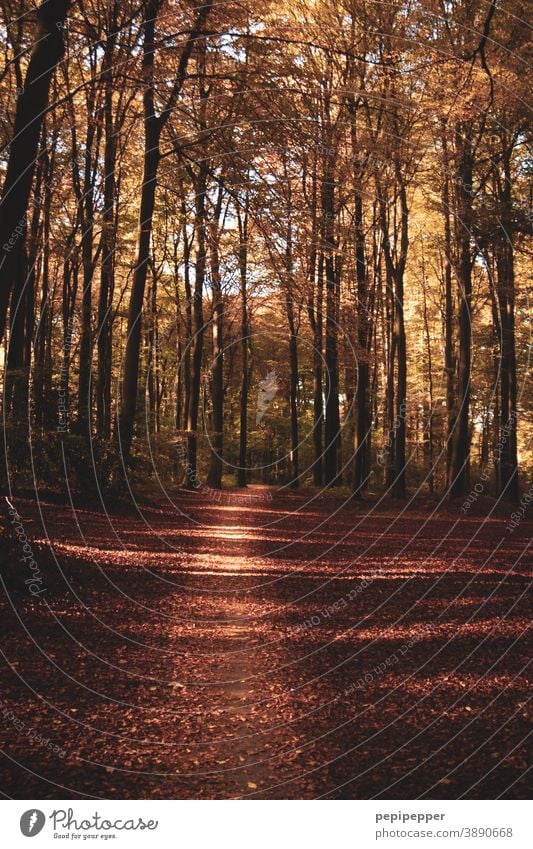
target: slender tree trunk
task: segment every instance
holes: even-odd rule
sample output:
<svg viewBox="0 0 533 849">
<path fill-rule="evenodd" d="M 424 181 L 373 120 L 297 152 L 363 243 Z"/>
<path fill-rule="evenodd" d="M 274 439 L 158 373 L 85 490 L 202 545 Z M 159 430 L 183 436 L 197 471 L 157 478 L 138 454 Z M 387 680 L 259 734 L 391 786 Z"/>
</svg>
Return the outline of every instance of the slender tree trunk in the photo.
<svg viewBox="0 0 533 849">
<path fill-rule="evenodd" d="M 458 281 L 460 302 L 459 317 L 459 338 L 457 412 L 454 428 L 452 446 L 450 496 L 455 497 L 465 497 L 469 483 L 470 439 L 469 422 L 470 403 L 472 322 L 471 307 L 472 285 L 472 255 L 471 248 L 472 226 L 472 189 L 473 157 L 471 128 L 463 124 L 456 128 L 457 167 L 456 172 L 457 222 L 459 253 Z"/>
<path fill-rule="evenodd" d="M 139 225 L 139 239 L 128 316 L 127 337 L 122 386 L 122 402 L 119 421 L 120 445 L 124 463 L 128 463 L 131 449 L 137 401 L 139 361 L 142 327 L 142 311 L 147 277 L 156 186 L 157 170 L 159 159 L 159 141 L 157 128 L 152 124 L 147 126 Z"/>
<path fill-rule="evenodd" d="M 313 449 L 314 453 L 313 468 L 313 481 L 316 486 L 323 486 L 323 432 L 324 412 L 323 389 L 323 305 L 324 283 L 324 254 L 321 249 L 318 259 L 317 277 L 316 309 L 313 330 Z"/>
<path fill-rule="evenodd" d="M 394 459 L 395 463 L 393 493 L 395 498 L 406 498 L 406 472 L 405 468 L 406 448 L 406 420 L 407 398 L 407 371 L 406 340 L 404 314 L 403 273 L 396 282 L 396 302 L 395 325 L 394 330 L 397 342 L 397 384 L 394 437 L 395 445 Z"/>
<path fill-rule="evenodd" d="M 218 238 L 218 216 L 216 216 L 210 227 L 210 259 L 214 314 L 212 328 L 213 344 L 212 387 L 213 422 L 214 432 L 211 439 L 212 446 L 211 461 L 208 476 L 208 483 L 212 488 L 222 489 L 223 453 L 224 403 L 224 359 L 223 355 L 224 347 L 223 333 L 224 315 L 221 280 Z"/>
<path fill-rule="evenodd" d="M 244 214 L 237 213 L 239 228 L 239 264 L 241 299 L 241 353 L 242 365 L 241 388 L 239 411 L 239 456 L 237 474 L 237 485 L 244 488 L 247 484 L 247 439 L 249 383 L 250 379 L 249 370 L 249 342 L 250 332 L 248 310 L 247 286 L 248 250 L 248 200 L 247 198 Z"/>
<path fill-rule="evenodd" d="M 50 177 L 53 172 L 53 154 L 49 157 L 46 150 L 46 134 L 43 130 L 42 153 L 44 193 L 41 259 L 41 284 L 40 301 L 38 305 L 38 323 L 35 333 L 33 379 L 33 392 L 35 411 L 35 420 L 37 427 L 43 428 L 45 424 L 47 402 L 46 391 L 45 360 L 46 338 L 51 331 L 49 293 L 50 285 L 50 241 L 52 190 Z"/>
<path fill-rule="evenodd" d="M 7 364 L 5 376 L 5 384 L 4 403 L 8 416 L 20 422 L 21 429 L 26 427 L 26 412 L 21 405 L 22 400 L 21 391 L 24 384 L 25 322 L 26 317 L 25 300 L 26 256 L 24 248 L 25 233 L 21 237 L 22 250 L 17 250 L 18 262 L 11 298 L 9 322 L 9 341 L 7 351 Z"/>
<path fill-rule="evenodd" d="M 81 248 L 83 271 L 83 281 L 79 359 L 78 402 L 78 419 L 77 424 L 79 432 L 90 439 L 91 389 L 92 347 L 92 290 L 95 262 L 93 255 L 94 229 L 94 192 L 93 169 L 93 152 L 96 157 L 99 151 L 93 151 L 94 133 L 93 122 L 89 122 L 86 141 L 83 189 L 83 196 L 80 197 L 82 230 Z M 94 99 L 91 95 L 90 100 L 94 109 Z"/>
<path fill-rule="evenodd" d="M 325 445 L 324 454 L 324 481 L 327 486 L 337 485 L 338 456 L 340 423 L 339 416 L 339 396 L 337 325 L 336 319 L 337 311 L 334 222 L 335 218 L 335 180 L 331 163 L 327 161 L 322 183 L 322 208 L 324 223 L 324 243 L 326 290 L 326 330 L 325 349 L 326 383 Z"/>
<path fill-rule="evenodd" d="M 190 403 L 191 373 L 191 354 L 193 343 L 193 325 L 192 312 L 193 302 L 191 282 L 191 241 L 188 236 L 186 221 L 186 212 L 185 201 L 182 205 L 183 223 L 183 241 L 184 245 L 183 250 L 184 276 L 185 302 L 185 333 L 186 331 L 184 362 L 183 364 L 184 382 L 184 403 L 183 408 L 184 430 L 187 426 L 187 420 Z"/>
<path fill-rule="evenodd" d="M 395 427 L 395 481 L 393 487 L 393 495 L 398 498 L 406 498 L 406 471 L 405 467 L 406 453 L 407 381 L 407 353 L 404 308 L 404 279 L 408 247 L 408 208 L 406 190 L 402 177 L 400 163 L 396 162 L 396 175 L 399 193 L 400 211 L 400 254 L 396 264 L 395 273 L 395 298 L 396 302 L 395 325 L 395 334 L 397 338 L 397 355 L 398 359 L 397 370 L 396 416 Z"/>
<path fill-rule="evenodd" d="M 368 294 L 363 223 L 363 207 L 361 195 L 357 190 L 355 198 L 355 241 L 357 292 L 358 348 L 358 362 L 356 396 L 357 418 L 353 481 L 353 498 L 360 498 L 366 484 L 369 472 L 369 448 L 371 417 L 370 412 L 370 344 L 371 336 L 368 311 Z"/>
<path fill-rule="evenodd" d="M 203 308 L 203 296 L 207 255 L 206 240 L 207 217 L 206 206 L 207 184 L 207 167 L 204 159 L 201 164 L 196 186 L 196 256 L 195 285 L 193 302 L 193 337 L 191 359 L 190 393 L 187 426 L 188 435 L 187 442 L 187 467 L 188 479 L 187 484 L 190 489 L 198 487 L 197 468 L 197 434 L 201 379 L 204 329 Z"/>
<path fill-rule="evenodd" d="M 286 299 L 287 312 L 289 325 L 289 354 L 290 376 L 290 424 L 291 444 L 289 456 L 289 475 L 291 488 L 299 487 L 299 439 L 298 416 L 298 338 L 292 298 L 288 291 Z"/>
<path fill-rule="evenodd" d="M 175 316 L 176 339 L 177 356 L 175 380 L 175 427 L 177 431 L 181 430 L 183 407 L 183 350 L 182 331 L 181 298 L 179 284 L 178 240 L 175 239 L 173 245 L 173 273 L 175 292 L 176 318 Z"/>
<path fill-rule="evenodd" d="M 424 272 L 422 284 L 423 284 L 423 306 L 424 328 L 427 357 L 428 387 L 429 400 L 427 422 L 427 440 L 426 438 L 428 453 L 428 484 L 430 493 L 434 492 L 433 448 L 434 447 L 433 420 L 433 402 L 434 398 L 433 383 L 433 371 L 432 367 L 433 363 L 431 340 L 426 291 L 426 277 Z"/>
<path fill-rule="evenodd" d="M 500 194 L 500 203 L 502 210 L 501 230 L 497 238 L 497 290 L 501 332 L 500 385 L 500 430 L 499 483 L 498 493 L 514 501 L 519 499 L 518 461 L 517 456 L 517 394 L 514 304 L 515 297 L 513 233 L 510 159 L 512 150 L 508 148 L 504 150 L 503 161 L 504 174 Z"/>
<path fill-rule="evenodd" d="M 384 418 L 384 458 L 385 462 L 384 475 L 384 481 L 388 490 L 392 487 L 394 480 L 395 458 L 395 441 L 394 436 L 395 414 L 395 373 L 397 338 L 394 331 L 395 313 L 395 305 L 393 281 L 391 277 L 387 265 L 386 277 L 387 281 L 386 288 L 386 335 L 387 347 L 386 370 L 386 384 Z"/>
<path fill-rule="evenodd" d="M 383 236 L 383 250 L 386 263 L 388 289 L 390 293 L 390 320 L 392 324 L 388 375 L 387 404 L 389 416 L 389 431 L 386 444 L 387 462 L 387 486 L 391 487 L 392 495 L 397 498 L 404 498 L 406 494 L 405 459 L 407 392 L 407 366 L 404 309 L 404 277 L 408 246 L 408 209 L 406 191 L 401 171 L 401 164 L 396 161 L 396 191 L 395 204 L 399 201 L 400 211 L 399 255 L 395 258 L 389 230 L 390 226 L 385 200 L 379 186 L 380 202 L 380 213 Z M 394 227 L 394 240 L 398 242 L 398 236 Z M 394 389 L 395 367 L 396 365 L 396 386 Z"/>
<path fill-rule="evenodd" d="M 27 257 L 24 245 L 28 237 L 25 233 L 21 239 L 22 249 L 20 253 L 19 262 L 10 310 L 10 331 L 5 380 L 5 393 L 4 407 L 8 415 L 20 423 L 28 421 L 28 410 L 32 344 L 35 322 L 35 296 L 42 202 L 41 196 L 44 170 L 44 157 L 40 154 L 37 168 Z"/>
<path fill-rule="evenodd" d="M 452 284 L 452 251 L 450 199 L 449 160 L 446 129 L 444 125 L 442 134 L 443 148 L 443 180 L 442 203 L 444 226 L 444 364 L 446 379 L 446 404 L 447 424 L 446 447 L 446 486 L 448 490 L 451 485 L 451 462 L 454 424 L 456 412 L 455 407 L 455 372 L 456 366 L 454 353 L 453 334 L 454 314 Z"/>
<path fill-rule="evenodd" d="M 152 263 L 152 281 L 148 296 L 150 307 L 149 322 L 147 338 L 148 360 L 147 390 L 148 394 L 148 423 L 149 431 L 152 435 L 158 432 L 158 426 L 159 414 L 158 410 L 159 404 L 158 381 L 158 337 L 157 314 L 157 274 L 155 263 Z"/>
<path fill-rule="evenodd" d="M 105 89 L 104 98 L 104 207 L 102 217 L 102 251 L 98 308 L 98 336 L 97 347 L 98 355 L 96 401 L 96 411 L 97 431 L 104 439 L 109 438 L 111 431 L 111 402 L 112 340 L 112 315 L 115 275 L 116 215 L 116 182 L 115 173 L 117 157 L 117 148 L 113 115 L 113 88 L 114 84 L 113 59 L 117 34 L 118 2 L 114 0 L 109 34 L 106 42 L 102 68 Z"/>
</svg>

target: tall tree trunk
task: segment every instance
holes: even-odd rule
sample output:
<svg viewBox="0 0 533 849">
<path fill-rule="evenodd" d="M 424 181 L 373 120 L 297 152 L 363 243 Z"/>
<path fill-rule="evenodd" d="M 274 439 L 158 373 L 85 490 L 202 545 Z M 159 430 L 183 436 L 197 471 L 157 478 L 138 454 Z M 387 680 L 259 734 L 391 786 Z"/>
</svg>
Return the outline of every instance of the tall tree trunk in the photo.
<svg viewBox="0 0 533 849">
<path fill-rule="evenodd" d="M 248 416 L 248 402 L 250 375 L 249 370 L 249 343 L 250 331 L 248 309 L 247 286 L 248 260 L 248 198 L 247 196 L 243 215 L 238 209 L 237 214 L 239 229 L 239 250 L 238 254 L 239 262 L 241 305 L 241 355 L 242 365 L 241 390 L 239 408 L 239 456 L 237 472 L 237 485 L 244 488 L 247 484 L 247 438 Z"/>
<path fill-rule="evenodd" d="M 354 193 L 354 232 L 357 292 L 357 338 L 358 344 L 357 365 L 356 406 L 357 413 L 356 434 L 352 485 L 354 499 L 360 499 L 369 474 L 369 454 L 371 417 L 370 410 L 370 351 L 371 337 L 369 317 L 368 288 L 365 249 L 365 241 L 363 215 L 363 202 L 361 188 L 362 170 L 359 164 L 359 150 L 357 136 L 357 102 L 354 94 L 349 100 L 351 148 L 354 165 L 353 173 Z M 351 82 L 355 87 L 355 65 L 351 62 Z"/>
<path fill-rule="evenodd" d="M 299 438 L 298 415 L 298 327 L 295 313 L 294 290 L 294 274 L 292 207 L 292 194 L 290 180 L 285 169 L 288 191 L 288 210 L 285 262 L 285 301 L 289 332 L 289 367 L 290 371 L 289 386 L 290 432 L 289 471 L 289 483 L 292 488 L 297 488 L 299 484 Z"/>
<path fill-rule="evenodd" d="M 89 119 L 85 143 L 83 189 L 79 185 L 79 196 L 80 214 L 82 230 L 81 247 L 83 274 L 80 345 L 79 350 L 78 407 L 77 429 L 90 440 L 91 390 L 92 348 L 92 292 L 93 278 L 96 265 L 93 255 L 94 235 L 94 185 L 93 162 L 98 156 L 98 140 L 95 133 L 94 121 Z M 94 111 L 95 98 L 93 85 L 91 87 L 87 100 L 88 115 Z M 73 160 L 75 161 L 77 151 L 74 143 L 73 150 Z"/>
<path fill-rule="evenodd" d="M 210 226 L 210 255 L 211 281 L 213 296 L 213 325 L 212 329 L 213 345 L 212 387 L 213 425 L 211 460 L 208 476 L 208 483 L 212 488 L 222 489 L 223 453 L 224 403 L 224 346 L 223 335 L 224 313 L 221 280 L 218 238 L 218 215 L 216 215 Z"/>
<path fill-rule="evenodd" d="M 198 178 L 196 182 L 196 256 L 195 283 L 193 303 L 193 337 L 191 359 L 190 393 L 187 426 L 188 435 L 187 440 L 187 469 L 188 479 L 187 484 L 190 489 L 198 487 L 197 466 L 197 434 L 201 379 L 204 329 L 203 308 L 203 296 L 207 255 L 207 216 L 206 207 L 207 185 L 207 166 L 205 158 L 201 163 Z"/>
<path fill-rule="evenodd" d="M 50 241 L 52 192 L 51 177 L 54 166 L 54 154 L 48 155 L 46 149 L 46 133 L 43 127 L 42 153 L 44 193 L 43 204 L 43 223 L 41 245 L 41 288 L 34 348 L 33 389 L 36 427 L 44 428 L 45 423 L 47 404 L 45 365 L 46 340 L 51 330 L 49 293 L 50 287 Z"/>
<path fill-rule="evenodd" d="M 396 250 L 391 243 L 390 226 L 385 199 L 382 194 L 382 186 L 378 188 L 380 196 L 380 214 L 383 236 L 383 250 L 387 271 L 387 282 L 391 297 L 390 318 L 392 323 L 388 374 L 387 405 L 389 416 L 389 432 L 387 438 L 387 486 L 391 487 L 392 495 L 397 498 L 404 498 L 406 493 L 405 458 L 407 390 L 407 366 L 404 309 L 404 278 L 408 247 L 408 212 L 407 197 L 400 162 L 396 161 L 395 166 L 396 182 L 394 203 L 400 205 L 400 214 L 399 237 L 394 226 L 394 239 L 400 248 Z M 395 367 L 396 365 L 396 385 L 394 388 Z"/>
<path fill-rule="evenodd" d="M 433 380 L 433 361 L 431 341 L 431 334 L 429 320 L 426 289 L 426 276 L 424 270 L 422 283 L 423 287 L 423 307 L 424 329 L 426 345 L 427 359 L 428 389 L 428 394 L 429 400 L 427 414 L 427 435 L 425 442 L 427 446 L 428 472 L 428 484 L 430 493 L 434 493 L 433 447 L 434 449 L 433 406 L 434 399 Z"/>
<path fill-rule="evenodd" d="M 357 385 L 356 390 L 357 422 L 353 480 L 353 498 L 360 498 L 367 481 L 369 470 L 369 448 L 371 417 L 370 412 L 370 349 L 371 335 L 370 331 L 368 293 L 363 222 L 363 207 L 361 194 L 356 190 L 355 203 L 355 242 L 357 293 L 358 347 Z"/>
<path fill-rule="evenodd" d="M 5 381 L 5 393 L 4 408 L 9 416 L 20 423 L 28 421 L 28 411 L 32 346 L 35 323 L 35 296 L 39 250 L 40 225 L 42 204 L 41 194 L 45 167 L 45 160 L 41 153 L 38 160 L 33 201 L 33 208 L 29 231 L 28 256 L 23 248 L 20 253 L 19 263 L 10 311 L 10 332 Z M 22 246 L 26 242 L 27 234 L 23 234 L 21 241 Z"/>
<path fill-rule="evenodd" d="M 314 454 L 313 465 L 313 481 L 316 486 L 323 486 L 323 433 L 324 411 L 323 388 L 323 306 L 324 284 L 324 254 L 321 249 L 318 259 L 317 276 L 316 309 L 313 330 L 313 450 Z"/>
<path fill-rule="evenodd" d="M 148 296 L 150 307 L 149 321 L 147 337 L 148 361 L 147 387 L 148 397 L 148 427 L 151 434 L 158 433 L 159 411 L 158 372 L 159 367 L 158 362 L 158 332 L 157 309 L 157 271 L 154 263 L 152 263 L 152 282 L 150 287 Z"/>
<path fill-rule="evenodd" d="M 318 201 L 317 157 L 315 157 L 312 176 L 311 211 L 312 220 L 311 245 L 309 264 L 308 316 L 313 336 L 313 460 L 312 467 L 314 486 L 322 486 L 323 476 L 323 419 L 324 415 L 323 406 L 323 301 L 324 279 L 324 253 L 323 249 L 324 233 L 323 223 L 317 209 Z"/>
<path fill-rule="evenodd" d="M 18 263 L 11 297 L 9 331 L 9 342 L 7 350 L 7 365 L 5 375 L 4 407 L 9 417 L 19 421 L 21 429 L 26 427 L 27 421 L 27 410 L 23 409 L 22 403 L 21 390 L 24 384 L 25 323 L 26 315 L 25 301 L 26 255 L 24 248 L 25 232 L 21 237 L 22 250 L 17 250 Z"/>
<path fill-rule="evenodd" d="M 68 0 L 45 0 L 37 10 L 37 30 L 36 39 L 27 70 L 24 88 L 17 101 L 14 131 L 0 205 L 0 269 L 2 280 L 0 288 L 0 341 L 4 336 L 8 306 L 17 271 L 21 241 L 17 228 L 24 228 L 25 224 L 41 129 L 49 98 L 50 84 L 55 67 L 64 55 L 63 30 L 69 5 Z"/>
<path fill-rule="evenodd" d="M 384 445 L 383 449 L 384 459 L 384 485 L 389 489 L 393 486 L 395 463 L 395 441 L 394 436 L 395 414 L 395 373 L 397 338 L 394 332 L 395 312 L 394 284 L 390 272 L 388 263 L 386 263 L 386 279 L 385 306 L 386 310 L 385 323 L 385 334 L 387 349 L 385 381 L 384 428 Z"/>
<path fill-rule="evenodd" d="M 498 465 L 498 493 L 514 501 L 519 499 L 519 486 L 517 450 L 517 392 L 514 307 L 515 290 L 511 180 L 511 162 L 512 146 L 506 146 L 504 140 L 503 161 L 503 178 L 500 191 L 501 225 L 496 244 L 497 292 L 501 331 L 500 346 L 500 442 L 501 450 Z"/>
<path fill-rule="evenodd" d="M 394 329 L 397 351 L 397 383 L 394 436 L 395 448 L 394 457 L 395 467 L 394 471 L 393 496 L 397 498 L 404 498 L 406 494 L 406 472 L 405 468 L 406 448 L 406 420 L 407 398 L 407 367 L 404 307 L 403 274 L 396 280 L 396 307 Z"/>
<path fill-rule="evenodd" d="M 289 354 L 290 376 L 290 431 L 291 439 L 289 457 L 289 476 L 291 488 L 299 487 L 299 439 L 298 416 L 298 338 L 292 296 L 288 291 L 286 299 L 287 312 L 289 325 Z"/>
<path fill-rule="evenodd" d="M 117 35 L 118 0 L 114 0 L 109 34 L 106 41 L 102 69 L 105 90 L 104 95 L 104 202 L 101 243 L 102 250 L 98 307 L 98 336 L 97 347 L 98 355 L 96 401 L 96 418 L 98 434 L 105 439 L 110 437 L 111 429 L 111 417 L 112 325 L 112 315 L 115 275 L 116 217 L 116 180 L 115 176 L 117 147 L 113 114 L 113 90 L 114 86 L 113 59 Z"/>
<path fill-rule="evenodd" d="M 191 282 L 191 249 L 194 236 L 190 240 L 187 231 L 187 224 L 185 199 L 182 203 L 183 227 L 183 253 L 184 275 L 185 303 L 185 332 L 186 332 L 184 361 L 183 365 L 184 383 L 184 403 L 183 408 L 184 430 L 187 426 L 187 420 L 190 403 L 191 365 L 191 351 L 193 343 L 193 328 L 192 312 L 193 302 Z"/>
<path fill-rule="evenodd" d="M 400 253 L 396 264 L 395 275 L 395 292 L 396 308 L 394 328 L 397 341 L 397 380 L 395 438 L 395 479 L 393 487 L 393 495 L 398 498 L 406 498 L 406 471 L 405 467 L 406 451 L 407 380 L 407 356 L 404 305 L 404 279 L 408 247 L 408 207 L 406 190 L 401 171 L 401 164 L 396 161 L 396 177 L 399 191 L 400 211 Z"/>
<path fill-rule="evenodd" d="M 465 497 L 469 483 L 470 440 L 469 420 L 470 404 L 472 323 L 471 307 L 472 285 L 472 253 L 471 249 L 472 227 L 472 188 L 473 166 L 472 131 L 470 126 L 462 124 L 456 127 L 456 156 L 457 240 L 459 249 L 458 268 L 458 278 L 460 303 L 459 314 L 458 375 L 457 408 L 452 441 L 451 476 L 450 496 L 455 497 Z"/>
<path fill-rule="evenodd" d="M 446 381 L 446 407 L 447 423 L 446 446 L 446 486 L 448 490 L 451 485 L 451 463 L 453 435 L 455 420 L 455 362 L 453 336 L 454 312 L 452 285 L 452 250 L 450 194 L 449 165 L 450 161 L 448 153 L 447 128 L 443 125 L 442 135 L 443 153 L 443 174 L 442 209 L 444 225 L 444 366 Z"/>
<path fill-rule="evenodd" d="M 339 404 L 338 350 L 337 335 L 337 308 L 334 223 L 335 219 L 335 181 L 332 164 L 327 160 L 322 181 L 322 208 L 324 223 L 324 244 L 326 288 L 326 329 L 325 350 L 326 384 L 325 438 L 324 461 L 324 481 L 327 486 L 335 486 L 338 482 L 338 453 L 340 433 Z"/>
<path fill-rule="evenodd" d="M 128 465 L 132 442 L 137 402 L 140 348 L 142 335 L 142 314 L 151 244 L 152 227 L 160 152 L 161 123 L 155 112 L 154 87 L 155 24 L 162 0 L 151 0 L 147 4 L 144 23 L 143 64 L 144 94 L 143 99 L 145 141 L 143 160 L 143 170 L 136 259 L 128 313 L 127 336 L 121 392 L 121 404 L 119 418 L 119 439 L 124 465 Z"/>
</svg>

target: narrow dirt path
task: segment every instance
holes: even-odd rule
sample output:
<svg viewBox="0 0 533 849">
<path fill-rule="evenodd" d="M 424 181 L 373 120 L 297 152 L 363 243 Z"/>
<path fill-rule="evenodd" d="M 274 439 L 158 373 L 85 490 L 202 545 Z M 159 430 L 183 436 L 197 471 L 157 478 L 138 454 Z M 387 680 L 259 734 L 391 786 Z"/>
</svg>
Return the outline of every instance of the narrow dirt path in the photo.
<svg viewBox="0 0 533 849">
<path fill-rule="evenodd" d="M 305 503 L 304 497 L 288 494 L 269 502 L 258 489 L 252 504 L 237 495 L 217 504 L 200 495 L 177 493 L 176 508 L 167 503 L 144 505 L 138 514 L 105 513 L 20 500 L 16 505 L 28 529 L 48 590 L 41 598 L 29 598 L 21 569 L 7 583 L 0 626 L 5 675 L 0 709 L 3 756 L 0 776 L 5 794 L 16 797 L 235 798 L 375 797 L 519 797 L 524 794 L 525 738 L 529 731 L 526 628 L 530 617 L 526 594 L 532 564 L 527 562 L 531 523 L 524 522 L 513 536 L 505 535 L 505 520 L 462 519 L 411 512 L 402 516 L 352 507 L 338 511 L 335 502 Z M 51 540 L 57 563 L 46 553 L 45 539 Z"/>
</svg>

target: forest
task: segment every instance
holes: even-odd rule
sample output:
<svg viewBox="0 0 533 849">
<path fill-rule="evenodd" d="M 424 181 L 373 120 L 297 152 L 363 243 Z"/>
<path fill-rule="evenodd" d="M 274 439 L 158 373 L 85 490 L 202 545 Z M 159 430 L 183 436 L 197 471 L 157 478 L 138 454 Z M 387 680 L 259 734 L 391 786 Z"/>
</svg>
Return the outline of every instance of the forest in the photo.
<svg viewBox="0 0 533 849">
<path fill-rule="evenodd" d="M 68 458 L 79 487 L 88 485 L 87 463 L 100 486 L 119 485 L 125 473 L 143 478 L 154 457 L 164 476 L 192 487 L 263 483 L 349 487 L 357 499 L 370 487 L 403 499 L 410 487 L 462 498 L 485 471 L 490 492 L 516 500 L 521 476 L 531 467 L 531 404 L 525 386 L 529 365 L 529 285 L 527 273 L 532 227 L 526 64 L 527 27 L 521 26 L 519 4 L 421 2 L 386 6 L 347 2 L 221 3 L 45 3 L 37 13 L 20 3 L 2 3 L 4 48 L 1 130 L 5 171 L 0 227 L 2 274 L 0 316 L 3 333 L 3 411 L 11 477 L 25 479 L 29 433 L 35 448 L 35 475 L 42 482 Z M 271 380 L 269 408 L 257 414 L 264 380 Z"/>
<path fill-rule="evenodd" d="M 7 594 L 6 647 L 31 665 L 27 676 L 10 684 L 14 695 L 37 675 L 37 645 L 67 666 L 49 665 L 37 692 L 62 693 L 63 710 L 98 718 L 121 734 L 135 721 L 84 691 L 77 701 L 72 681 L 99 680 L 96 647 L 116 662 L 130 649 L 122 627 L 154 643 L 146 655 L 123 660 L 127 670 L 176 683 L 165 653 L 173 633 L 201 686 L 218 667 L 237 681 L 272 666 L 277 672 L 254 688 L 275 700 L 299 689 L 297 669 L 290 690 L 276 678 L 288 657 L 302 658 L 301 681 L 328 671 L 327 697 L 337 688 L 335 721 L 343 714 L 366 669 L 378 690 L 410 662 L 418 670 L 442 638 L 464 641 L 449 657 L 474 655 L 487 622 L 500 622 L 504 633 L 471 663 L 487 670 L 478 708 L 500 691 L 514 667 L 507 648 L 521 632 L 533 454 L 530 277 L 533 225 L 530 93 L 531 32 L 523 0 L 293 0 L 289 3 L 266 0 L 1 0 L 0 5 L 0 342 L 2 433 L 2 581 Z M 521 711 L 501 749 L 502 770 L 476 763 L 453 776 L 434 788 L 433 778 L 402 760 L 356 781 L 342 734 L 320 780 L 321 756 L 294 742 L 314 780 L 295 757 L 282 758 L 279 795 L 384 793 L 394 778 L 401 793 L 522 794 Z M 150 776 L 135 772 L 138 752 L 109 743 L 60 728 L 44 702 L 27 710 L 56 729 L 56 740 L 75 739 L 59 786 L 48 751 L 31 750 L 37 772 L 7 763 L 6 791 L 10 796 L 124 794 L 130 797 L 161 794 L 155 746 Z M 226 731 L 223 755 L 208 742 L 209 781 L 172 790 L 195 798 L 253 795 L 279 786 L 265 766 L 223 779 L 233 756 L 248 764 L 253 752 L 229 744 L 246 686 L 220 684 L 201 727 Z M 350 655 L 353 604 L 371 618 L 367 638 L 379 642 L 349 679 L 335 677 Z M 360 592 L 343 584 L 361 551 L 364 564 L 353 573 L 370 584 Z M 438 632 L 440 612 L 465 592 L 457 617 Z M 252 736 L 261 733 L 271 710 L 262 704 L 249 720 Z M 138 683 L 119 686 L 107 667 L 101 681 L 134 700 Z M 390 663 L 389 626 L 408 660 Z M 191 740 L 199 697 L 185 685 L 189 716 Z M 191 754 L 181 755 L 180 772 L 192 775 L 198 765 Z M 286 635 L 282 657 L 262 630 Z M 419 721 L 426 730 L 445 703 L 438 701 Z M 298 736 L 276 740 L 265 748 L 285 753 Z M 398 713 L 416 704 L 411 690 L 395 703 Z M 277 707 L 276 720 L 304 708 L 298 703 Z M 439 752 L 440 738 L 427 733 L 423 751 Z M 15 565 L 21 543 L 33 575 Z M 373 721 L 380 736 L 378 698 L 372 691 Z M 92 647 L 84 660 L 78 653 L 82 632 Z M 468 614 L 475 597 L 481 603 L 470 632 Z M 155 721 L 170 735 L 154 694 Z M 482 720 L 471 744 L 490 738 Z M 398 744 L 394 733 L 369 759 Z M 393 607 L 379 622 L 384 592 Z"/>
</svg>

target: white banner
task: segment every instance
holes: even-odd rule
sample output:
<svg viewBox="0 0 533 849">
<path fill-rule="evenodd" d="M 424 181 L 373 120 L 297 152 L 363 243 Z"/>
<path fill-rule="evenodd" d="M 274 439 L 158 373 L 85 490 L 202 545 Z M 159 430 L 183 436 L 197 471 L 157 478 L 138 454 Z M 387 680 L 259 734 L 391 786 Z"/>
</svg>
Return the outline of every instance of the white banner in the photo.
<svg viewBox="0 0 533 849">
<path fill-rule="evenodd" d="M 2 842 L 5 847 L 31 846 L 35 848 L 76 844 L 80 845 L 128 847 L 183 847 L 197 849 L 315 849 L 336 846 L 346 849 L 366 849 L 370 847 L 402 847 L 406 849 L 433 849 L 449 847 L 528 849 L 533 845 L 532 829 L 527 814 L 528 803 L 516 801 L 235 801 L 23 801 L 2 802 Z"/>
</svg>

